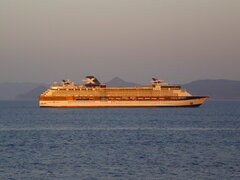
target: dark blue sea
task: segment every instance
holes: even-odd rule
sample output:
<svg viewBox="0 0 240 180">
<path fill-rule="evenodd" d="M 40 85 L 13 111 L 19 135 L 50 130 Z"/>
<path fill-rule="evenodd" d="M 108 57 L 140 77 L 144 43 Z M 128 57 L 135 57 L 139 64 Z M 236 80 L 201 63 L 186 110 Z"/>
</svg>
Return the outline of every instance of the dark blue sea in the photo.
<svg viewBox="0 0 240 180">
<path fill-rule="evenodd" d="M 198 108 L 90 108 L 80 109 L 76 108 L 63 109 L 53 108 L 39 108 L 37 101 L 0 101 L 0 180 L 99 180 L 105 180 L 109 179 L 118 180 L 126 179 L 149 180 L 240 180 L 240 101 L 210 100 Z"/>
</svg>

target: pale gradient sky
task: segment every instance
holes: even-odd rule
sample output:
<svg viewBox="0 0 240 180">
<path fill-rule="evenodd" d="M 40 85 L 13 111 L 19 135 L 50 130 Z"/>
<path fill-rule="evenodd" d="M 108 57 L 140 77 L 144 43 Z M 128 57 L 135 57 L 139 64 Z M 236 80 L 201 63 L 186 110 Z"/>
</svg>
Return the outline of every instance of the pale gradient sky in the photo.
<svg viewBox="0 0 240 180">
<path fill-rule="evenodd" d="M 48 83 L 65 79 L 69 79 L 79 82 L 87 75 L 95 75 L 104 83 L 117 75 L 125 80 L 148 83 L 152 76 L 176 83 L 184 83 L 200 79 L 225 79 L 240 80 L 240 0 L 0 0 L 0 82 L 43 82 Z"/>
</svg>

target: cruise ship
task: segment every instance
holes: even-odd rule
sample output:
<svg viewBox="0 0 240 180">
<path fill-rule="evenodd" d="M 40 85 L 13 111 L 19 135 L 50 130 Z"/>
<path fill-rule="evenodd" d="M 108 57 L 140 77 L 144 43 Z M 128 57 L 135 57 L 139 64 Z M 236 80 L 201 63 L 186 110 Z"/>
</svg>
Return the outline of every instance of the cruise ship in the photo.
<svg viewBox="0 0 240 180">
<path fill-rule="evenodd" d="M 89 107 L 87 108 L 94 107 L 198 107 L 203 103 L 209 98 L 206 96 L 193 96 L 183 89 L 178 85 L 173 84 L 164 82 L 164 81 L 152 78 L 152 84 L 144 86 L 134 87 L 108 87 L 107 85 L 99 83 L 98 79 L 93 76 L 88 76 L 82 81 L 85 81 L 85 84 L 76 84 L 68 80 L 64 80 L 59 84 L 56 82 L 53 83 L 50 88 L 41 94 L 39 98 L 39 106 L 42 107 L 71 108 L 74 107 L 78 108 Z"/>
</svg>

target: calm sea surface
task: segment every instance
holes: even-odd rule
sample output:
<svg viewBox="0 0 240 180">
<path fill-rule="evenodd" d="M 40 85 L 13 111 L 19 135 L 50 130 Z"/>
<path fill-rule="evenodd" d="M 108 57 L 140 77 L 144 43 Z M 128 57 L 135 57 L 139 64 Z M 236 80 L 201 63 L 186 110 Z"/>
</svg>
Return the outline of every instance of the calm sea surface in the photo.
<svg viewBox="0 0 240 180">
<path fill-rule="evenodd" d="M 129 108 L 69 109 L 39 108 L 38 102 L 12 101 L 0 101 L 0 180 L 67 180 L 128 179 L 187 180 L 240 180 L 240 101 L 216 101 L 210 100 L 198 108 Z"/>
</svg>

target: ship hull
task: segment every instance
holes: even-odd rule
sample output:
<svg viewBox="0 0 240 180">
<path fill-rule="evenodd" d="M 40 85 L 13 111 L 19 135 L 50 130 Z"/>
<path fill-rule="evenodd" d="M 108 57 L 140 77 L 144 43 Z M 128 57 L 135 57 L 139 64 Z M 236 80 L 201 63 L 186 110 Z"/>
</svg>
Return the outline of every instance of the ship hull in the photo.
<svg viewBox="0 0 240 180">
<path fill-rule="evenodd" d="M 142 107 L 198 107 L 208 99 L 208 97 L 194 97 L 196 98 L 192 98 L 184 100 L 185 99 L 179 100 L 167 100 L 147 101 L 118 101 L 98 100 L 97 101 L 91 100 L 83 100 L 79 101 L 73 100 L 66 101 L 66 100 L 62 101 L 60 100 L 56 101 L 50 100 L 39 101 L 39 106 L 42 107 L 46 107 L 67 108 L 93 108 L 91 107 L 98 108 L 105 108 L 107 107 L 112 108 L 116 107 L 117 108 L 125 108 L 127 107 L 132 108 L 137 107 L 135 108 Z"/>
</svg>

